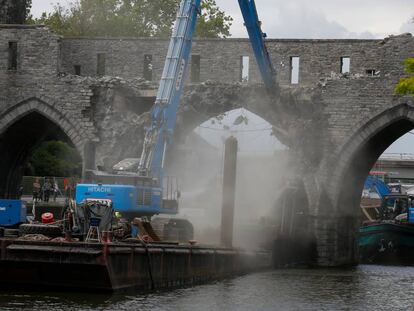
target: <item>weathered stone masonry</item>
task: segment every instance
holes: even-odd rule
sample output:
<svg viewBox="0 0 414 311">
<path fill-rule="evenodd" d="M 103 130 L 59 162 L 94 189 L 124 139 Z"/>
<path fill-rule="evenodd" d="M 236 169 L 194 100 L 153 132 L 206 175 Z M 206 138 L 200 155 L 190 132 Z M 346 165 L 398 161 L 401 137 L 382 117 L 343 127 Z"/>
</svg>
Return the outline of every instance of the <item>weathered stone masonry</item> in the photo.
<svg viewBox="0 0 414 311">
<path fill-rule="evenodd" d="M 0 104 L 2 115 L 0 122 L 0 131 L 4 131 L 10 123 L 18 119 L 26 110 L 20 107 L 27 106 L 26 102 L 31 102 L 30 109 L 45 113 L 49 110 L 54 112 L 52 118 L 63 127 L 65 132 L 71 139 L 74 145 L 80 148 L 85 140 L 94 138 L 94 127 L 89 117 L 83 114 L 91 107 L 90 99 L 93 94 L 88 85 L 82 86 L 73 79 L 67 79 L 58 76 L 60 61 L 59 57 L 60 45 L 60 38 L 42 27 L 20 26 L 2 26 L 0 33 L 1 50 L 0 59 Z M 8 45 L 9 41 L 17 41 L 18 50 L 16 71 L 7 69 L 8 59 Z"/>
<path fill-rule="evenodd" d="M 340 73 L 341 57 L 351 56 L 351 71 L 355 74 L 365 74 L 367 69 L 374 69 L 381 70 L 383 65 L 379 51 L 380 40 L 311 40 L 289 39 L 271 39 L 267 44 L 278 75 L 278 80 L 281 85 L 290 85 L 290 56 L 300 56 L 300 85 L 314 86 L 320 78 L 329 76 L 331 72 Z M 113 76 L 120 76 L 126 78 L 132 78 L 143 75 L 144 55 L 152 55 L 153 63 L 153 81 L 159 81 L 160 79 L 169 41 L 151 38 L 123 38 L 119 39 L 103 38 L 64 38 L 62 42 L 62 67 L 65 72 L 74 73 L 74 65 L 80 65 L 83 75 L 95 76 L 97 72 L 97 55 L 103 52 L 106 56 L 106 74 Z M 240 77 L 241 56 L 250 56 L 250 82 L 255 83 L 261 82 L 261 78 L 258 72 L 250 44 L 249 39 L 194 39 L 192 55 L 200 55 L 200 77 L 201 81 L 211 80 L 225 83 L 238 82 Z"/>
<path fill-rule="evenodd" d="M 183 135 L 208 118 L 228 110 L 243 106 L 263 117 L 274 125 L 276 134 L 280 140 L 291 148 L 306 192 L 309 214 L 307 235 L 315 238 L 318 265 L 350 264 L 354 262 L 357 254 L 355 248 L 358 205 L 363 181 L 375 159 L 394 140 L 414 127 L 413 104 L 411 99 L 394 95 L 394 85 L 403 74 L 403 59 L 414 56 L 414 40 L 409 34 L 381 40 L 269 40 L 268 47 L 277 71 L 281 91 L 277 97 L 270 97 L 259 83 L 260 80 L 248 39 L 199 39 L 194 42 L 193 54 L 200 56 L 200 83 L 188 83 L 178 119 L 178 132 Z M 60 38 L 41 26 L 4 26 L 0 27 L 0 153 L 2 157 L 1 176 L 17 176 L 31 149 L 45 137 L 64 137 L 74 145 L 84 157 L 86 167 L 109 166 L 122 158 L 139 154 L 147 112 L 151 105 L 161 73 L 168 44 L 167 40 L 122 38 Z M 144 55 L 152 55 L 152 83 L 137 79 L 144 73 Z M 249 83 L 240 83 L 241 56 L 250 56 Z M 299 84 L 291 85 L 291 60 L 293 56 L 300 57 Z M 0 183 L 2 194 L 13 194 L 17 179 L 10 177 Z M 342 75 L 340 71 L 341 57 L 350 57 L 350 73 Z M 105 77 L 98 77 L 98 53 L 104 66 Z M 14 48 L 18 52 L 15 57 L 17 68 L 10 68 Z M 22 141 L 19 145 L 11 143 L 16 136 Z M 75 76 L 75 65 L 82 75 Z"/>
</svg>

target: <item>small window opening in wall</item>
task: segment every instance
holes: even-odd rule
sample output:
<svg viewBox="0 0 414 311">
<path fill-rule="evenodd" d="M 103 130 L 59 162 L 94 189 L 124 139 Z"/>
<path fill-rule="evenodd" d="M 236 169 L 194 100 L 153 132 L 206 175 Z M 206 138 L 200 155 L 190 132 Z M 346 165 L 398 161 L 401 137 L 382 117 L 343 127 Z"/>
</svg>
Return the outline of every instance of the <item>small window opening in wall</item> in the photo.
<svg viewBox="0 0 414 311">
<path fill-rule="evenodd" d="M 366 71 L 366 75 L 368 76 L 375 77 L 373 76 L 378 76 L 380 75 L 380 71 L 379 71 L 375 69 L 367 69 Z"/>
<path fill-rule="evenodd" d="M 249 76 L 250 72 L 249 71 L 250 60 L 249 56 L 241 56 L 240 61 L 240 82 L 248 82 L 250 77 Z"/>
<path fill-rule="evenodd" d="M 80 76 L 81 74 L 81 65 L 74 65 L 74 71 L 75 75 L 76 75 Z"/>
<path fill-rule="evenodd" d="M 298 84 L 299 82 L 300 63 L 300 57 L 294 56 L 290 58 L 290 70 L 291 68 L 290 76 L 291 84 Z"/>
<path fill-rule="evenodd" d="M 344 74 L 349 73 L 350 73 L 350 57 L 341 57 L 341 64 L 340 73 Z"/>
<path fill-rule="evenodd" d="M 103 76 L 105 75 L 106 63 L 106 54 L 104 53 L 98 53 L 97 56 L 97 75 L 99 76 Z"/>
<path fill-rule="evenodd" d="M 152 62 L 153 58 L 152 55 L 149 54 L 145 54 L 144 57 L 144 63 L 143 74 L 143 78 L 148 81 L 152 81 L 153 77 L 153 66 Z"/>
<path fill-rule="evenodd" d="M 200 55 L 192 55 L 191 58 L 191 82 L 200 82 L 200 65 L 201 59 Z"/>
<path fill-rule="evenodd" d="M 8 55 L 8 70 L 17 70 L 17 61 L 18 51 L 17 42 L 13 41 L 11 42 L 9 42 Z"/>
</svg>

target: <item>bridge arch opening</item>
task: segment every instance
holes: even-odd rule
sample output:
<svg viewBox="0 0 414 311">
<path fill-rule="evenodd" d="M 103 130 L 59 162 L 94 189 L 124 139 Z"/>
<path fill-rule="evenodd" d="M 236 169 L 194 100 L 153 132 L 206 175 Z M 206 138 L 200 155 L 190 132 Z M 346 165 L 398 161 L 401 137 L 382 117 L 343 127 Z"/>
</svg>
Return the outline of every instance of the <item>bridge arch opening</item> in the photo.
<svg viewBox="0 0 414 311">
<path fill-rule="evenodd" d="M 191 220 L 196 230 L 196 238 L 203 242 L 218 243 L 220 235 L 223 161 L 225 140 L 232 135 L 238 139 L 239 147 L 237 171 L 235 220 L 235 232 L 234 241 L 236 246 L 249 247 L 267 243 L 265 236 L 270 238 L 274 232 L 267 232 L 275 229 L 275 205 L 278 197 L 284 188 L 284 184 L 288 178 L 289 150 L 272 133 L 272 125 L 263 118 L 245 108 L 232 108 L 222 113 L 202 118 L 196 123 L 192 120 L 191 127 L 187 126 L 186 137 L 171 153 L 172 157 L 169 167 L 174 168 L 169 173 L 174 176 L 179 176 L 182 192 L 182 198 L 180 206 L 181 214 Z"/>
<path fill-rule="evenodd" d="M 349 264 L 353 262 L 357 263 L 360 255 L 358 247 L 359 229 L 362 225 L 366 217 L 361 208 L 364 184 L 371 170 L 375 169 L 375 164 L 383 153 L 396 141 L 405 134 L 411 131 L 414 127 L 414 119 L 411 117 L 412 111 L 405 106 L 400 106 L 386 111 L 373 119 L 358 130 L 358 134 L 354 135 L 346 146 L 342 150 L 341 154 L 337 160 L 337 169 L 343 173 L 333 172 L 335 182 L 331 185 L 337 188 L 336 203 L 333 204 L 334 208 L 329 211 L 329 209 L 322 211 L 325 213 L 331 213 L 337 217 L 335 232 L 336 232 L 336 240 L 335 247 L 336 261 Z"/>
<path fill-rule="evenodd" d="M 0 135 L 0 155 L 1 159 L 0 166 L 0 197 L 5 198 L 15 198 L 19 197 L 21 193 L 22 177 L 28 169 L 27 165 L 35 149 L 39 147 L 42 143 L 49 141 L 59 141 L 68 145 L 78 153 L 79 159 L 81 159 L 80 152 L 71 139 L 62 127 L 63 119 L 61 125 L 46 116 L 38 110 L 27 111 L 16 117 L 4 128 Z M 65 155 L 58 155 L 64 158 Z"/>
<path fill-rule="evenodd" d="M 406 118 L 401 118 L 386 126 L 369 138 L 354 154 L 350 159 L 348 168 L 343 176 L 342 181 L 341 190 L 338 201 L 338 207 L 342 212 L 355 214 L 356 211 L 359 211 L 362 190 L 366 179 L 374 165 L 387 148 L 391 146 L 396 140 L 414 128 L 414 121 Z"/>
</svg>

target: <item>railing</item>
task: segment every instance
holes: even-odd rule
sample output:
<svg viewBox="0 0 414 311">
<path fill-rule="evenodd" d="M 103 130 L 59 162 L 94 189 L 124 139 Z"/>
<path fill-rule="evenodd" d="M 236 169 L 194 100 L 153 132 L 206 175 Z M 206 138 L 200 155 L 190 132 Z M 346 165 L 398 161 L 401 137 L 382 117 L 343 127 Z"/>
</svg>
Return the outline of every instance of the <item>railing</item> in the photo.
<svg viewBox="0 0 414 311">
<path fill-rule="evenodd" d="M 383 153 L 378 160 L 414 160 L 414 153 Z"/>
<path fill-rule="evenodd" d="M 45 176 L 41 177 L 35 176 L 23 176 L 21 184 L 22 188 L 20 192 L 22 196 L 32 196 L 34 191 L 33 184 L 37 179 L 42 189 L 44 184 L 46 180 L 49 180 L 51 184 L 51 189 L 53 192 L 55 180 L 57 185 L 57 197 L 61 197 L 65 196 L 65 179 L 72 184 L 72 188 L 81 180 L 76 177 L 61 177 Z"/>
</svg>

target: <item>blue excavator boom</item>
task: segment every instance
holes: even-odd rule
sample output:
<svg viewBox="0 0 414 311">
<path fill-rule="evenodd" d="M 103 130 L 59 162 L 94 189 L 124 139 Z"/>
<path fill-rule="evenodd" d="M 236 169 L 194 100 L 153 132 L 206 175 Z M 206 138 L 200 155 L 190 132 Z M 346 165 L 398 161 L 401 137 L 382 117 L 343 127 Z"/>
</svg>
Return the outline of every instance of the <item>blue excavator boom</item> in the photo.
<svg viewBox="0 0 414 311">
<path fill-rule="evenodd" d="M 364 189 L 375 192 L 379 195 L 381 199 L 390 194 L 391 194 L 391 191 L 387 184 L 383 181 L 377 177 L 369 174 L 364 183 Z"/>
<path fill-rule="evenodd" d="M 139 165 L 139 174 L 143 176 L 151 176 L 162 181 L 166 148 L 171 141 L 176 121 L 176 117 L 180 100 L 182 94 L 185 75 L 190 56 L 192 43 L 192 38 L 195 30 L 197 15 L 200 9 L 201 0 L 184 0 L 181 3 L 168 51 L 155 103 L 151 111 L 151 123 L 147 130 L 142 153 Z"/>
<path fill-rule="evenodd" d="M 200 10 L 201 0 L 181 0 L 167 54 L 161 79 L 156 99 L 151 111 L 151 121 L 146 131 L 141 158 L 139 159 L 137 171 L 126 171 L 124 165 L 133 166 L 135 159 L 126 159 L 122 165 L 117 165 L 122 174 L 97 174 L 94 179 L 99 180 L 98 184 L 79 184 L 76 188 L 76 200 L 79 205 L 91 198 L 98 199 L 111 199 L 115 210 L 132 217 L 145 216 L 150 216 L 161 213 L 176 214 L 178 209 L 178 191 L 173 190 L 173 185 L 168 178 L 164 178 L 163 172 L 166 148 L 171 142 L 181 95 L 182 95 L 186 71 L 190 56 L 193 36 L 195 29 L 197 17 Z M 163 184 L 167 181 L 167 187 Z"/>
<path fill-rule="evenodd" d="M 267 90 L 272 93 L 277 91 L 276 76 L 276 72 L 271 61 L 265 42 L 266 34 L 262 32 L 261 27 L 261 23 L 259 19 L 256 7 L 254 0 L 238 0 L 241 11 L 244 19 L 244 23 L 247 29 L 251 43 L 255 56 L 258 67 Z"/>
</svg>

